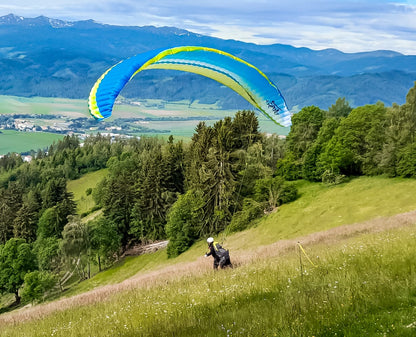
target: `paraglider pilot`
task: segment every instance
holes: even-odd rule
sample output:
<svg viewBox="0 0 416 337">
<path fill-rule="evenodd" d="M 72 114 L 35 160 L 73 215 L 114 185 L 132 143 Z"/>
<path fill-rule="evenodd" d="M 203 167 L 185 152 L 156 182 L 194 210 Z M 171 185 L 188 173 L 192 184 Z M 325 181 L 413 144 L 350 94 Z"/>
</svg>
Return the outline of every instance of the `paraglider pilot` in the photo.
<svg viewBox="0 0 416 337">
<path fill-rule="evenodd" d="M 214 241 L 215 240 L 211 237 L 210 236 L 207 240 L 209 250 L 205 255 L 205 257 L 212 256 L 213 256 L 214 261 L 213 262 L 213 266 L 214 270 L 217 270 L 219 266 L 222 270 L 223 269 L 227 267 L 233 268 L 230 258 L 229 251 L 223 248 L 219 243 Z"/>
</svg>

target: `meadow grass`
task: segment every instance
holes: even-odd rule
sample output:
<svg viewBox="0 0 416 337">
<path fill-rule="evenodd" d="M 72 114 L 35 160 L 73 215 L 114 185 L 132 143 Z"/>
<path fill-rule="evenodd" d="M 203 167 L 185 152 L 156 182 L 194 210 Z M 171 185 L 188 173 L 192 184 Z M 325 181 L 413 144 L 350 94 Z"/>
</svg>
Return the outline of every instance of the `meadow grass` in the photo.
<svg viewBox="0 0 416 337">
<path fill-rule="evenodd" d="M 385 217 L 395 214 L 416 210 L 416 195 L 412 192 L 416 187 L 416 180 L 402 179 L 394 179 L 379 177 L 361 177 L 341 185 L 328 187 L 322 184 L 303 182 L 297 182 L 300 195 L 298 200 L 282 206 L 274 213 L 268 215 L 258 221 L 257 226 L 229 236 L 220 235 L 216 238 L 235 254 L 239 254 L 260 249 L 264 246 L 268 249 L 269 245 L 282 240 L 304 237 L 310 234 L 340 227 L 371 220 L 378 217 L 382 223 L 386 222 Z M 75 295 L 97 287 L 120 282 L 137 273 L 145 273 L 160 268 L 177 264 L 195 261 L 206 252 L 205 240 L 201 240 L 193 245 L 188 251 L 173 259 L 168 259 L 165 249 L 155 254 L 133 257 L 128 257 L 111 268 L 96 275 L 90 279 L 73 286 L 65 295 Z M 86 188 L 96 184 L 95 179 L 87 179 L 92 174 L 99 176 L 98 172 L 87 174 L 84 178 L 74 181 L 69 190 L 74 191 L 78 190 L 75 195 L 82 195 Z M 81 179 L 85 179 L 88 184 L 84 185 Z"/>
<path fill-rule="evenodd" d="M 414 226 L 384 232 L 361 235 L 357 238 L 340 240 L 334 245 L 320 244 L 306 247 L 308 254 L 318 267 L 314 267 L 307 261 L 300 263 L 299 251 L 295 248 L 279 256 L 260 256 L 251 263 L 244 264 L 237 268 L 216 272 L 205 270 L 190 275 L 156 278 L 151 282 L 135 284 L 131 289 L 113 293 L 90 304 L 73 303 L 71 308 L 56 311 L 41 318 L 25 322 L 3 323 L 0 335 L 13 336 L 236 336 L 415 336 L 416 325 L 416 235 Z"/>
<path fill-rule="evenodd" d="M 80 214 L 85 213 L 91 210 L 95 205 L 92 195 L 93 194 L 87 195 L 86 192 L 88 188 L 95 188 L 98 183 L 108 174 L 108 169 L 104 169 L 97 171 L 88 173 L 84 175 L 80 178 L 72 181 L 68 181 L 67 186 L 68 191 L 73 193 L 75 201 L 77 205 L 77 213 Z"/>
<path fill-rule="evenodd" d="M 126 258 L 113 267 L 73 287 L 63 295 L 67 298 L 0 316 L 0 336 L 230 336 L 234 335 L 255 336 L 414 336 L 416 332 L 416 255 L 415 234 L 416 212 L 416 198 L 413 192 L 416 181 L 378 177 L 361 177 L 336 187 L 298 181 L 300 198 L 261 219 L 256 227 L 225 237 L 218 237 L 231 251 L 232 260 L 238 268 L 215 273 L 210 270 L 212 261 L 202 258 L 206 246 L 202 240 L 176 259 L 167 259 L 166 249 L 153 254 Z M 302 254 L 302 267 L 296 241 L 302 242 L 309 257 L 318 267 L 313 267 Z"/>
<path fill-rule="evenodd" d="M 343 184 L 333 186 L 329 186 L 319 183 L 312 183 L 304 181 L 297 182 L 300 197 L 292 203 L 282 205 L 277 211 L 261 219 L 255 227 L 224 239 L 233 250 L 242 247 L 250 248 L 262 245 L 267 245 L 278 240 L 294 238 L 311 233 L 349 224 L 357 223 L 380 217 L 386 217 L 396 214 L 407 212 L 416 209 L 416 180 L 409 179 L 380 177 L 360 177 Z"/>
</svg>

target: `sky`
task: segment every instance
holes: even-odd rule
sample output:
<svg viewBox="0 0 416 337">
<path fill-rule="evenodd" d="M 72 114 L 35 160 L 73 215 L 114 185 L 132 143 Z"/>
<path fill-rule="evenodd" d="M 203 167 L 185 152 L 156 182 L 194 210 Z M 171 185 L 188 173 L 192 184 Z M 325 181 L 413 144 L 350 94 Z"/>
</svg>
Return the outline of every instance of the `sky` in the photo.
<svg viewBox="0 0 416 337">
<path fill-rule="evenodd" d="M 170 26 L 188 30 L 199 34 L 260 44 L 282 43 L 300 47 L 306 47 L 317 50 L 329 48 L 335 48 L 344 52 L 358 52 L 378 50 L 392 50 L 409 55 L 416 55 L 416 0 L 291 0 L 131 0 L 44 0 L 40 1 L 26 0 L 0 0 L 0 16 L 12 13 L 16 15 L 31 18 L 43 15 L 50 18 L 68 21 L 87 20 L 91 19 L 99 23 L 130 26 Z"/>
</svg>

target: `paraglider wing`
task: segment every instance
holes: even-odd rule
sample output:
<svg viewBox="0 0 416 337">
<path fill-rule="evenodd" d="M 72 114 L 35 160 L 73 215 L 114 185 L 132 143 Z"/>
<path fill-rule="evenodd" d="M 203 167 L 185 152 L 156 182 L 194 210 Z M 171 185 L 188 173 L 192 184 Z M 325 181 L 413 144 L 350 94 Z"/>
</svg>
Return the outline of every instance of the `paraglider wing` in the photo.
<svg viewBox="0 0 416 337">
<path fill-rule="evenodd" d="M 170 69 L 190 72 L 206 76 L 219 82 L 234 90 L 264 114 L 278 124 L 285 126 L 291 126 L 291 117 L 283 97 L 277 87 L 267 76 L 254 66 L 228 53 L 213 48 L 187 46 L 165 49 L 159 49 L 140 54 L 120 62 L 106 71 L 97 81 L 91 91 L 89 99 L 89 108 L 92 115 L 99 120 L 111 116 L 112 110 L 115 100 L 120 92 L 129 80 L 141 71 L 146 69 Z"/>
</svg>

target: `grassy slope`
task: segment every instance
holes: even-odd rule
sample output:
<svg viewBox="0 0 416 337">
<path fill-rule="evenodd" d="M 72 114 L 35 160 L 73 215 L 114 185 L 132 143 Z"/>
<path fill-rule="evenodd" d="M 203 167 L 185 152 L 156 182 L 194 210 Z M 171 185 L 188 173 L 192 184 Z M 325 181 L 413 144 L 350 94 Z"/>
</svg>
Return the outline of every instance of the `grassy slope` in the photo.
<svg viewBox="0 0 416 337">
<path fill-rule="evenodd" d="M 299 183 L 299 190 L 301 195 L 297 201 L 284 205 L 276 212 L 265 217 L 254 228 L 226 237 L 220 235 L 219 240 L 234 253 L 243 252 L 248 249 L 255 249 L 260 246 L 267 245 L 280 240 L 293 238 L 335 227 L 369 220 L 376 217 L 385 216 L 401 213 L 416 209 L 416 196 L 413 192 L 416 188 L 416 180 L 402 179 L 392 179 L 376 177 L 362 177 L 345 184 L 329 187 L 319 184 L 304 182 Z M 92 280 L 81 283 L 70 291 L 71 295 L 92 289 L 96 286 L 119 282 L 140 271 L 148 271 L 163 266 L 193 261 L 203 254 L 206 249 L 204 242 L 198 242 L 189 250 L 177 258 L 168 260 L 165 251 L 159 252 L 152 259 L 148 256 L 129 257 L 115 268 L 96 275 Z M 122 268 L 122 264 L 126 264 L 126 268 Z"/>
<path fill-rule="evenodd" d="M 79 301 L 71 302 L 71 309 L 55 313 L 42 320 L 13 327 L 6 325 L 4 332 L 11 336 L 22 336 L 26 333 L 69 336 L 95 335 L 105 336 L 116 335 L 126 336 L 147 335 L 225 335 L 229 334 L 282 336 L 309 335 L 361 335 L 365 331 L 370 331 L 369 336 L 389 332 L 393 335 L 409 336 L 416 331 L 410 326 L 415 321 L 416 285 L 415 259 L 416 255 L 414 227 L 374 234 L 369 234 L 348 240 L 342 240 L 331 246 L 307 246 L 308 253 L 316 262 L 319 254 L 319 268 L 304 266 L 307 272 L 300 277 L 299 258 L 294 248 L 277 256 L 256 256 L 256 263 L 244 262 L 238 269 L 213 275 L 207 268 L 212 262 L 199 258 L 206 247 L 201 242 L 177 259 L 167 260 L 165 250 L 155 254 L 126 259 L 118 265 L 73 288 L 70 294 L 80 293 L 98 286 L 121 281 L 137 273 L 133 278 L 115 289 L 110 287 L 102 298 L 99 292 L 81 296 Z M 223 239 L 235 258 L 256 248 L 282 239 L 293 238 L 345 224 L 349 224 L 416 209 L 416 198 L 412 192 L 416 186 L 416 181 L 411 180 L 362 177 L 340 186 L 326 187 L 320 184 L 300 183 L 301 198 L 291 204 L 282 206 L 278 211 L 264 218 L 256 227 Z M 166 272 L 157 272 L 161 267 L 180 263 L 172 270 L 173 276 Z M 98 304 L 86 305 L 98 299 Z"/>
<path fill-rule="evenodd" d="M 68 182 L 67 187 L 68 191 L 74 193 L 74 200 L 77 204 L 77 211 L 79 215 L 90 210 L 95 204 L 91 194 L 86 196 L 86 190 L 89 188 L 94 188 L 100 180 L 101 181 L 107 174 L 109 170 L 105 169 L 103 170 L 97 171 L 86 174 L 79 179 Z"/>
<path fill-rule="evenodd" d="M 230 238 L 233 249 L 238 249 L 238 246 L 252 247 L 271 243 L 281 239 L 292 238 L 342 225 L 365 221 L 376 217 L 385 216 L 401 213 L 416 209 L 416 193 L 413 192 L 416 187 L 416 180 L 402 179 L 392 179 L 377 177 L 361 177 L 341 185 L 327 187 L 321 184 L 314 184 L 306 182 L 299 182 L 300 198 L 291 204 L 283 205 L 278 211 L 263 219 L 257 227 Z"/>
</svg>

